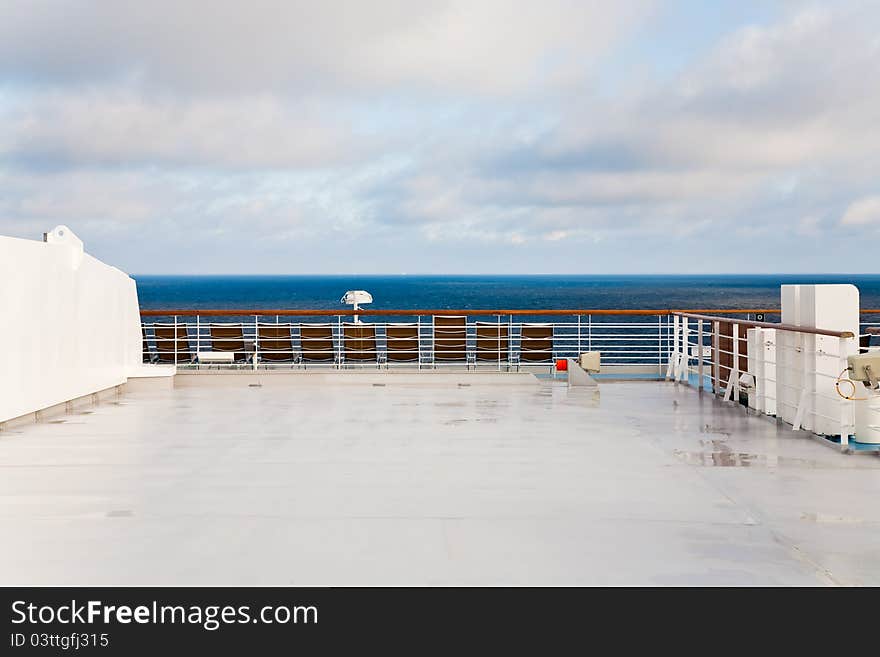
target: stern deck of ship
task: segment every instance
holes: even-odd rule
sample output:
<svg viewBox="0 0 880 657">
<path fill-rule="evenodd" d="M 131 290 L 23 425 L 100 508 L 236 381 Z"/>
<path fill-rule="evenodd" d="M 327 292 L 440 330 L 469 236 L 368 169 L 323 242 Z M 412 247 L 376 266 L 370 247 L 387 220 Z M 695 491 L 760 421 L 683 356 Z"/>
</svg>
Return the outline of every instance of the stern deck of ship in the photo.
<svg viewBox="0 0 880 657">
<path fill-rule="evenodd" d="M 874 457 L 848 457 L 823 447 L 804 434 L 671 382 L 602 382 L 599 393 L 522 375 L 416 375 L 338 373 L 305 377 L 180 376 L 174 387 L 128 391 L 118 398 L 74 413 L 0 433 L 0 506 L 5 532 L 0 548 L 0 579 L 6 584 L 429 584 L 433 585 L 550 584 L 879 584 L 880 460 Z"/>
</svg>

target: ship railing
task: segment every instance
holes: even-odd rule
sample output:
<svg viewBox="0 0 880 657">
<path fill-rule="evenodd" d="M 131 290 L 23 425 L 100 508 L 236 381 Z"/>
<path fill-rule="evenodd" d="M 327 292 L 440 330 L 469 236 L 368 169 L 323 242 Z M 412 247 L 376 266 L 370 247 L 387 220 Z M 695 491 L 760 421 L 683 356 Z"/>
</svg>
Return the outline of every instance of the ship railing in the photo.
<svg viewBox="0 0 880 657">
<path fill-rule="evenodd" d="M 517 370 L 526 367 L 551 367 L 558 359 L 572 357 L 587 351 L 601 351 L 603 373 L 662 378 L 676 349 L 680 349 L 682 330 L 687 329 L 688 340 L 697 341 L 697 320 L 692 316 L 702 314 L 713 319 L 703 321 L 705 343 L 717 325 L 728 332 L 735 321 L 738 332 L 779 316 L 777 309 L 673 310 L 643 309 L 529 310 L 360 310 L 356 317 L 337 310 L 150 310 L 142 310 L 143 361 L 173 363 L 182 368 L 319 368 L 414 367 L 418 369 L 464 366 L 475 369 Z M 864 310 L 859 342 L 866 348 L 871 339 L 880 344 L 880 310 Z M 453 316 L 464 318 L 463 327 L 436 326 L 436 318 Z M 732 358 L 735 346 L 742 346 L 741 355 L 746 354 L 743 336 L 717 354 Z M 314 328 L 324 326 L 330 336 L 316 337 Z M 217 351 L 231 351 L 227 361 L 217 357 Z M 529 353 L 523 358 L 524 328 Z M 698 367 L 697 361 L 689 356 L 688 367 Z M 725 346 L 729 343 L 727 334 L 718 337 Z M 713 389 L 725 389 L 713 379 Z M 458 340 L 456 331 L 465 333 L 463 340 Z M 358 333 L 355 326 L 363 327 L 366 333 Z M 534 328 L 545 327 L 544 336 Z M 408 334 L 402 327 L 413 327 Z"/>
<path fill-rule="evenodd" d="M 601 351 L 603 372 L 662 378 L 672 346 L 672 311 L 655 309 L 521 310 L 494 309 L 360 310 L 355 316 L 336 310 L 154 310 L 142 310 L 143 361 L 172 363 L 183 369 L 228 368 L 302 369 L 391 367 L 425 369 L 456 367 L 510 371 L 532 368 L 553 370 L 558 359 L 573 358 L 587 351 Z M 746 317 L 775 310 L 743 309 L 732 311 Z M 459 318 L 450 326 L 450 317 Z"/>
<path fill-rule="evenodd" d="M 798 429 L 805 429 L 820 435 L 832 437 L 845 448 L 854 430 L 853 398 L 859 396 L 859 384 L 847 378 L 847 357 L 862 350 L 880 348 L 871 344 L 872 339 L 880 339 L 879 324 L 880 310 L 863 310 L 859 334 L 732 317 L 673 311 L 670 326 L 670 349 L 665 378 L 695 388 L 701 395 L 710 394 L 729 402 L 738 403 L 758 413 L 776 417 Z"/>
</svg>

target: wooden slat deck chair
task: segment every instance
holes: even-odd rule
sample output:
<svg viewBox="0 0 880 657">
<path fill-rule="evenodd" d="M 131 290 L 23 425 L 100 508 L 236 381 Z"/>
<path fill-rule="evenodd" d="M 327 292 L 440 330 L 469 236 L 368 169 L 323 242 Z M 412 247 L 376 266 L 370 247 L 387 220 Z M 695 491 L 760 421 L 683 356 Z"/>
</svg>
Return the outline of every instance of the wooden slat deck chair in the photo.
<svg viewBox="0 0 880 657">
<path fill-rule="evenodd" d="M 476 346 L 475 359 L 479 362 L 491 362 L 498 363 L 508 360 L 509 328 L 507 324 L 488 322 L 476 322 Z"/>
<path fill-rule="evenodd" d="M 865 335 L 860 336 L 860 352 L 864 353 L 868 352 L 873 343 L 875 345 L 880 343 L 880 327 L 870 327 L 865 330 Z"/>
<path fill-rule="evenodd" d="M 332 363 L 336 361 L 336 352 L 334 346 L 332 324 L 300 324 L 301 361 L 307 363 L 328 362 Z"/>
<path fill-rule="evenodd" d="M 248 351 L 245 345 L 243 329 L 241 324 L 231 323 L 216 323 L 210 325 L 211 350 L 218 352 L 234 352 L 234 361 L 239 362 L 247 361 L 248 357 Z"/>
<path fill-rule="evenodd" d="M 465 316 L 433 316 L 433 344 L 434 362 L 440 362 L 467 361 L 467 332 Z"/>
<path fill-rule="evenodd" d="M 186 325 L 165 324 L 155 323 L 153 327 L 156 350 L 156 361 L 162 363 L 168 363 L 187 364 L 193 362 L 193 355 L 190 348 Z"/>
<path fill-rule="evenodd" d="M 519 359 L 521 363 L 540 363 L 553 362 L 553 326 L 549 324 L 523 324 L 521 328 L 520 350 Z"/>
<path fill-rule="evenodd" d="M 256 349 L 258 362 L 273 363 L 293 363 L 296 359 L 291 328 L 292 324 L 268 323 L 260 323 L 257 327 L 257 345 Z"/>
<path fill-rule="evenodd" d="M 344 323 L 343 328 L 343 358 L 345 363 L 374 363 L 378 365 L 379 360 L 376 339 L 376 328 L 373 324 L 357 323 Z"/>
<path fill-rule="evenodd" d="M 420 357 L 419 326 L 414 323 L 395 323 L 386 325 L 386 351 L 385 358 L 387 363 L 418 362 Z"/>
</svg>

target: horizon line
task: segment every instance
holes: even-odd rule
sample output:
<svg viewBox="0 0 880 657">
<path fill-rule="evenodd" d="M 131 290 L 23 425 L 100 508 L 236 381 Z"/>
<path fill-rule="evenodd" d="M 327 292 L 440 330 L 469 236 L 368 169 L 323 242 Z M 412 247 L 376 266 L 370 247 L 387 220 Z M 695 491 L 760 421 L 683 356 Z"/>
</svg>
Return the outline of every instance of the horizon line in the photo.
<svg viewBox="0 0 880 657">
<path fill-rule="evenodd" d="M 132 277 L 144 276 L 163 277 L 327 277 L 349 277 L 353 276 L 372 277 L 426 277 L 430 276 L 443 277 L 477 277 L 481 276 L 506 277 L 552 276 L 557 277 L 626 277 L 649 276 L 676 276 L 680 277 L 707 276 L 880 276 L 880 272 L 874 273 L 839 272 L 765 272 L 743 273 L 724 272 L 714 273 L 665 273 L 661 272 L 641 273 L 545 273 L 541 272 L 517 274 L 504 273 L 351 273 L 198 273 L 127 273 Z"/>
</svg>

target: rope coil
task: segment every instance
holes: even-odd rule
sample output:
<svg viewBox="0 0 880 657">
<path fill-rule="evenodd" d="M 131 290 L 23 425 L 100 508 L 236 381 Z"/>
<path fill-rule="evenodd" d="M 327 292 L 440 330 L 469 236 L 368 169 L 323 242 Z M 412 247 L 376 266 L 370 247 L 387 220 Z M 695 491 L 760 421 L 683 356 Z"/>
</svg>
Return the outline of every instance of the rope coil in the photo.
<svg viewBox="0 0 880 657">
<path fill-rule="evenodd" d="M 835 385 L 835 389 L 838 395 L 847 400 L 868 400 L 868 397 L 857 397 L 856 395 L 857 387 L 856 382 L 848 378 L 843 378 L 848 369 L 844 369 L 837 378 Z M 845 383 L 850 385 L 852 389 L 850 395 L 847 395 L 842 392 L 840 388 L 841 383 Z"/>
</svg>

